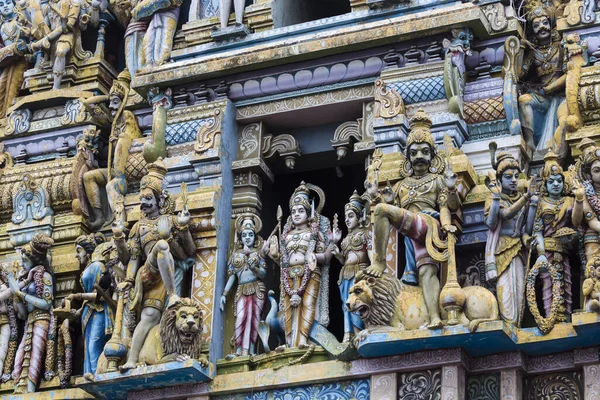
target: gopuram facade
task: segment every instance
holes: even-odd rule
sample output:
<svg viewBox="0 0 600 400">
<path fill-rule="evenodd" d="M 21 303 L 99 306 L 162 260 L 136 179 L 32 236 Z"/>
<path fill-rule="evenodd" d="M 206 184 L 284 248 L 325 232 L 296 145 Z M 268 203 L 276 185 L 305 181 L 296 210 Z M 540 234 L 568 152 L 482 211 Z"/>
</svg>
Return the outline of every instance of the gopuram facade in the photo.
<svg viewBox="0 0 600 400">
<path fill-rule="evenodd" d="M 600 1 L 579 0 L 0 0 L 0 394 L 3 399 L 216 400 L 241 399 L 600 400 Z"/>
</svg>

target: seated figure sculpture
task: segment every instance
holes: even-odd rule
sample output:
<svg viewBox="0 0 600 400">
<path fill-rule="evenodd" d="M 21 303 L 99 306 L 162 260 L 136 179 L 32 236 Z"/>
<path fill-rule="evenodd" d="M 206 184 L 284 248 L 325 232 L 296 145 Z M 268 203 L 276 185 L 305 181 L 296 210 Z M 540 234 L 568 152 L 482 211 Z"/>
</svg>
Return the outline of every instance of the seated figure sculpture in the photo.
<svg viewBox="0 0 600 400">
<path fill-rule="evenodd" d="M 135 368 L 139 360 L 140 352 L 150 330 L 159 323 L 165 306 L 178 301 L 174 276 L 175 258 L 181 260 L 195 254 L 195 245 L 188 228 L 190 214 L 186 205 L 177 216 L 171 215 L 173 203 L 163 186 L 167 170 L 161 158 L 148 166 L 148 174 L 142 178 L 140 185 L 140 207 L 144 216 L 132 227 L 127 244 L 124 238 L 124 225 L 121 218 L 116 218 L 112 226 L 115 242 L 121 262 L 128 264 L 126 279 L 120 285 L 120 291 L 133 287 L 127 307 L 132 312 L 140 315 L 140 319 L 134 331 L 127 361 L 121 368 L 122 371 Z"/>
<path fill-rule="evenodd" d="M 438 256 L 439 250 L 425 243 L 428 235 L 434 242 L 440 241 L 441 232 L 453 232 L 457 229 L 451 224 L 451 212 L 460 208 L 460 200 L 456 190 L 457 177 L 449 167 L 443 176 L 438 172 L 438 166 L 443 165 L 436 152 L 436 146 L 430 131 L 432 121 L 426 113 L 419 109 L 411 121 L 411 131 L 407 140 L 407 157 L 401 162 L 401 172 L 402 180 L 395 185 L 394 190 L 389 186 L 378 192 L 375 184 L 367 188 L 373 204 L 377 204 L 374 211 L 373 263 L 366 269 L 366 273 L 379 278 L 386 269 L 386 254 L 391 225 L 405 236 L 406 254 L 406 266 L 401 280 L 408 285 L 421 285 L 428 312 L 428 328 L 437 329 L 443 327 L 439 311 L 440 282 L 438 277 L 439 263 L 444 258 Z"/>
<path fill-rule="evenodd" d="M 523 135 L 530 150 L 541 150 L 554 146 L 562 157 L 564 150 L 564 133 L 568 115 L 567 104 L 565 100 L 565 94 L 566 76 L 563 70 L 566 61 L 560 35 L 556 28 L 554 13 L 555 8 L 544 6 L 537 1 L 529 1 L 528 6 L 527 20 L 528 24 L 528 40 L 523 40 L 527 48 L 525 52 L 520 76 L 522 79 L 532 77 L 523 84 L 525 93 L 520 96 L 518 101 Z"/>
</svg>

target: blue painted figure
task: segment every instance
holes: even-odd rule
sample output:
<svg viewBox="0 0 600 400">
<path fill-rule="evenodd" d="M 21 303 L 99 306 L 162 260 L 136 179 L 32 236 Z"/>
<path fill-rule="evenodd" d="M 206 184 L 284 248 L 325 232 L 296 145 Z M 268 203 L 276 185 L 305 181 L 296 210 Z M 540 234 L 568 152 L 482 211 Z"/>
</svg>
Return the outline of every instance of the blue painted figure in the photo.
<svg viewBox="0 0 600 400">
<path fill-rule="evenodd" d="M 370 258 L 369 255 L 372 248 L 372 236 L 371 231 L 366 225 L 364 211 L 365 207 L 359 194 L 355 190 L 353 194 L 350 198 L 350 202 L 345 205 L 345 222 L 348 229 L 348 235 L 341 241 L 341 250 L 335 245 L 331 253 L 343 264 L 338 281 L 343 306 L 344 320 L 344 342 L 350 342 L 355 334 L 365 328 L 359 316 L 348 311 L 345 305 L 349 295 L 349 289 L 353 286 L 355 277 L 358 272 L 368 267 Z M 341 238 L 341 231 L 336 227 L 334 222 L 333 240 L 337 243 Z"/>
<path fill-rule="evenodd" d="M 105 238 L 101 233 L 79 236 L 76 241 L 76 257 L 84 269 L 82 273 L 80 282 L 84 292 L 69 295 L 66 300 L 83 300 L 82 306 L 77 312 L 81 317 L 84 340 L 84 374 L 95 374 L 98 361 L 106 343 L 112 334 L 114 315 L 109 291 L 112 285 L 112 278 L 105 263 L 105 255 L 111 250 L 110 243 L 105 243 Z"/>
</svg>

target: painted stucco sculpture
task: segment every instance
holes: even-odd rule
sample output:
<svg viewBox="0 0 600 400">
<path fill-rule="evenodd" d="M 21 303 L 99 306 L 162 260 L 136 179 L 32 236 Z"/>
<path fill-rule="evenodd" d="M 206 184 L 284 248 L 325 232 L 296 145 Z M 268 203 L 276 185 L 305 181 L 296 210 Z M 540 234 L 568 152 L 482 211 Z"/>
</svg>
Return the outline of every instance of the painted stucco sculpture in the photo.
<svg viewBox="0 0 600 400">
<path fill-rule="evenodd" d="M 256 354 L 256 346 L 258 338 L 259 324 L 266 297 L 266 287 L 263 281 L 267 272 L 267 267 L 263 250 L 263 239 L 258 234 L 262 227 L 260 218 L 252 214 L 244 214 L 235 219 L 235 230 L 234 249 L 229 260 L 227 273 L 229 277 L 220 300 L 220 310 L 224 311 L 227 299 L 227 295 L 237 283 L 234 301 L 235 329 L 234 335 L 235 341 L 235 353 L 227 357 L 252 355 Z"/>
<path fill-rule="evenodd" d="M 368 219 L 366 214 L 364 200 L 355 190 L 349 201 L 344 208 L 344 220 L 349 233 L 342 241 L 339 249 L 337 245 L 332 248 L 333 255 L 339 260 L 342 265 L 342 269 L 337 282 L 340 292 L 343 307 L 342 311 L 344 315 L 344 342 L 350 341 L 364 326 L 359 315 L 353 313 L 347 309 L 346 304 L 349 294 L 349 289 L 353 286 L 356 275 L 359 271 L 364 270 L 370 263 L 370 254 L 372 250 L 372 234 L 368 223 Z M 333 241 L 337 243 L 341 238 L 341 231 L 334 225 L 333 234 Z"/>
<path fill-rule="evenodd" d="M 446 164 L 438 152 L 430 130 L 432 122 L 429 116 L 420 109 L 411 120 L 411 129 L 407 142 L 406 157 L 403 157 L 400 168 L 401 181 L 392 188 L 388 186 L 378 192 L 371 187 L 370 193 L 374 207 L 373 261 L 365 272 L 379 278 L 386 268 L 386 254 L 391 225 L 405 237 L 404 242 L 406 246 L 406 266 L 401 281 L 410 285 L 419 285 L 423 290 L 428 313 L 430 330 L 442 328 L 442 321 L 439 312 L 440 282 L 438 276 L 440 262 L 447 261 L 447 245 L 441 236 L 446 233 L 453 233 L 456 229 L 451 222 L 451 212 L 460 208 L 460 199 L 456 190 L 457 177 Z"/>
<path fill-rule="evenodd" d="M 485 223 L 490 229 L 486 244 L 485 257 L 486 279 L 496 284 L 496 294 L 501 315 L 504 320 L 517 326 L 521 324 L 525 302 L 524 294 L 525 274 L 527 266 L 528 256 L 526 244 L 531 236 L 538 202 L 537 189 L 535 178 L 530 179 L 526 193 L 522 193 L 518 188 L 519 178 L 521 171 L 518 161 L 508 152 L 501 152 L 496 155 L 496 144 L 492 141 L 490 148 L 492 163 L 495 173 L 490 172 L 488 178 L 488 187 L 490 192 L 486 200 L 484 212 L 485 218 Z"/>
<path fill-rule="evenodd" d="M 105 242 L 104 236 L 99 233 L 81 236 L 76 239 L 76 256 L 83 270 L 81 277 L 81 286 L 85 292 L 72 294 L 66 297 L 66 301 L 83 301 L 82 306 L 76 311 L 76 315 L 80 316 L 84 341 L 84 374 L 95 374 L 98 362 L 104 348 L 105 344 L 112 333 L 114 322 L 114 303 L 111 292 L 113 279 L 105 264 L 106 252 L 110 252 L 110 243 Z"/>
<path fill-rule="evenodd" d="M 464 118 L 464 112 L 463 99 L 465 88 L 466 71 L 465 60 L 467 56 L 471 55 L 470 43 L 474 36 L 468 28 L 463 29 L 452 29 L 452 40 L 444 39 L 444 46 L 447 52 L 446 54 L 444 68 L 444 88 L 449 102 L 448 107 L 449 111 L 458 114 Z"/>
<path fill-rule="evenodd" d="M 190 359 L 198 360 L 203 367 L 208 367 L 208 359 L 202 352 L 202 331 L 203 321 L 201 308 L 195 301 L 189 298 L 180 298 L 170 303 L 162 314 L 159 324 L 154 326 L 146 337 L 139 356 L 139 362 L 145 365 L 153 365 L 176 361 L 184 361 Z"/>
<path fill-rule="evenodd" d="M 80 200 L 80 206 L 84 215 L 88 214 L 91 219 L 88 223 L 92 230 L 97 230 L 110 220 L 111 211 L 114 212 L 118 204 L 123 198 L 127 190 L 127 182 L 126 169 L 133 140 L 142 136 L 135 115 L 130 111 L 125 109 L 129 95 L 131 77 L 127 70 L 119 74 L 118 79 L 114 81 L 108 96 L 98 96 L 85 100 L 90 104 L 108 101 L 113 120 L 109 139 L 108 162 L 108 168 L 98 168 L 94 155 L 94 150 L 82 145 L 80 150 L 82 161 L 77 164 L 78 168 L 73 169 L 77 179 L 82 179 L 86 198 Z"/>
<path fill-rule="evenodd" d="M 4 263 L 0 265 L 0 363 L 1 381 L 6 382 L 11 379 L 11 374 L 13 369 L 17 346 L 17 339 L 18 329 L 16 312 L 12 298 L 13 294 L 9 286 L 8 279 L 8 274 L 13 270 L 10 265 Z"/>
<path fill-rule="evenodd" d="M 138 2 L 133 2 L 131 13 L 133 23 L 140 23 L 144 22 L 148 23 L 141 44 L 141 48 L 128 50 L 141 55 L 141 59 L 139 66 L 143 69 L 148 67 L 161 65 L 167 62 L 170 58 L 175 32 L 177 26 L 180 10 L 181 0 L 142 0 Z M 139 45 L 139 42 L 133 42 L 134 45 Z"/>
<path fill-rule="evenodd" d="M 429 322 L 429 313 L 422 290 L 419 286 L 408 285 L 387 273 L 377 278 L 368 275 L 361 271 L 357 276 L 354 285 L 350 288 L 346 306 L 349 311 L 358 315 L 366 327 L 355 337 L 358 343 L 363 340 L 371 333 L 389 331 L 390 329 L 403 330 L 425 329 Z M 471 332 L 475 332 L 481 322 L 498 320 L 500 317 L 497 303 L 493 294 L 488 290 L 480 286 L 469 286 L 463 288 L 466 298 L 464 307 L 457 315 L 459 324 L 468 326 Z M 440 314 L 446 321 L 448 316 L 444 309 L 440 307 Z"/>
<path fill-rule="evenodd" d="M 60 89 L 66 66 L 70 57 L 74 57 L 81 61 L 91 58 L 92 53 L 84 50 L 82 44 L 81 33 L 87 29 L 89 25 L 98 27 L 100 12 L 106 10 L 107 2 L 100 0 L 93 0 L 89 2 L 85 0 L 49 0 L 44 14 L 49 31 L 45 36 L 33 42 L 30 47 L 34 51 L 42 50 L 51 60 L 53 64 L 53 89 Z"/>
<path fill-rule="evenodd" d="M 18 300 L 15 304 L 17 315 L 26 318 L 25 330 L 17 351 L 14 368 L 12 375 L 15 382 L 15 394 L 35 392 L 42 376 L 47 380 L 51 379 L 54 375 L 54 350 L 55 322 L 52 310 L 52 303 L 54 295 L 54 278 L 47 254 L 54 241 L 48 236 L 44 234 L 36 234 L 30 242 L 21 249 L 22 269 L 16 279 L 11 272 L 8 276 L 8 283 L 13 294 Z"/>
<path fill-rule="evenodd" d="M 554 147 L 561 158 L 564 158 L 566 150 L 564 137 L 567 118 L 569 114 L 565 98 L 566 76 L 564 69 L 566 61 L 561 35 L 556 28 L 555 8 L 546 6 L 537 0 L 527 1 L 527 38 L 522 40 L 525 49 L 519 75 L 522 81 L 522 94 L 518 97 L 519 110 L 522 132 L 528 147 L 532 151 Z"/>
<path fill-rule="evenodd" d="M 148 166 L 148 173 L 140 182 L 140 206 L 143 216 L 133 227 L 126 243 L 124 235 L 124 225 L 121 218 L 116 218 L 112 228 L 120 260 L 128 264 L 126 279 L 121 285 L 122 289 L 133 288 L 127 307 L 130 311 L 140 315 L 139 320 L 135 328 L 127 361 L 120 369 L 124 370 L 135 368 L 138 363 L 143 344 L 150 330 L 160 322 L 161 315 L 167 304 L 178 301 L 174 275 L 175 259 L 182 260 L 195 254 L 195 245 L 188 228 L 190 216 L 187 206 L 184 201 L 184 209 L 177 216 L 172 215 L 173 201 L 164 187 L 167 170 L 161 158 Z"/>
<path fill-rule="evenodd" d="M 537 302 L 534 285 L 537 272 L 540 268 L 535 266 L 528 272 L 527 281 L 527 298 L 530 309 L 543 332 L 549 332 L 556 322 L 564 322 L 569 319 L 572 311 L 572 274 L 568 253 L 574 248 L 574 240 L 578 234 L 574 228 L 580 225 L 583 219 L 583 208 L 584 190 L 582 185 L 565 173 L 557 161 L 557 155 L 550 150 L 545 157 L 545 164 L 541 173 L 542 183 L 541 196 L 539 200 L 533 231 L 533 241 L 538 257 L 536 263 L 545 265 L 539 272 L 539 276 L 543 283 L 542 293 L 542 302 L 545 313 L 543 319 L 537 307 Z M 576 197 L 569 196 L 572 191 Z M 557 290 L 560 295 L 556 296 Z"/>
<path fill-rule="evenodd" d="M 287 347 L 309 348 L 309 334 L 314 320 L 327 327 L 329 320 L 328 293 L 329 263 L 332 256 L 330 244 L 331 229 L 329 220 L 320 214 L 325 201 L 325 196 L 322 190 L 316 186 L 302 182 L 292 195 L 289 202 L 290 216 L 284 226 L 279 239 L 275 235 L 269 238 L 269 255 L 281 268 L 281 286 L 280 311 L 284 317 L 284 327 Z M 310 196 L 311 189 L 320 196 L 319 202 L 316 206 Z"/>
<path fill-rule="evenodd" d="M 18 17 L 15 11 L 15 5 L 13 0 L 0 0 L 0 36 L 4 45 L 0 50 L 0 86 L 4 88 L 0 94 L 0 118 L 5 117 L 8 109 L 11 105 L 13 99 L 17 96 L 23 82 L 24 77 L 23 75 L 28 66 L 28 61 L 26 57 L 30 52 L 27 45 L 31 38 L 31 29 L 27 26 L 27 22 Z"/>
<path fill-rule="evenodd" d="M 219 8 L 221 29 L 227 28 L 232 7 L 233 6 L 235 13 L 235 22 L 237 26 L 241 26 L 243 23 L 244 13 L 246 0 L 220 0 L 220 4 Z"/>
</svg>

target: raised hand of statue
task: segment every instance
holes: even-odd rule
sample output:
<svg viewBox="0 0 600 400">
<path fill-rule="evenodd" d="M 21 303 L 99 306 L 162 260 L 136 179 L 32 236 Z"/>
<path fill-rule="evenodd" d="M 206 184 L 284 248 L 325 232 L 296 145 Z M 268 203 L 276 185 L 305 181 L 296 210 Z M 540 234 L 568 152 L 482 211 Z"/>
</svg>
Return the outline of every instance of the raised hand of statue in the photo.
<svg viewBox="0 0 600 400">
<path fill-rule="evenodd" d="M 222 312 L 224 312 L 226 304 L 226 296 L 224 295 L 222 295 L 220 299 L 220 305 L 219 307 Z"/>
<path fill-rule="evenodd" d="M 330 247 L 332 255 L 336 257 L 336 258 L 340 256 L 341 254 L 339 247 L 335 244 L 331 244 Z"/>
<path fill-rule="evenodd" d="M 122 238 L 124 233 L 124 224 L 123 220 L 119 216 L 115 216 L 113 223 L 111 225 L 111 229 L 115 238 Z"/>
<path fill-rule="evenodd" d="M 188 205 L 184 205 L 182 211 L 178 214 L 177 219 L 178 224 L 183 227 L 187 226 L 190 220 L 191 216 L 191 215 L 187 206 Z"/>
<path fill-rule="evenodd" d="M 341 240 L 342 236 L 342 231 L 337 227 L 333 229 L 332 241 L 335 243 L 337 243 Z"/>
<path fill-rule="evenodd" d="M 451 163 L 448 163 L 446 169 L 444 176 L 444 181 L 446 188 L 447 188 L 452 191 L 455 190 L 457 181 L 458 179 L 458 175 L 454 173 Z"/>
<path fill-rule="evenodd" d="M 492 171 L 488 171 L 488 177 L 489 181 L 487 185 L 487 186 L 491 193 L 499 196 L 501 193 L 501 187 L 498 183 L 494 172 Z"/>
<path fill-rule="evenodd" d="M 538 194 L 537 179 L 536 181 L 537 175 L 535 175 L 530 178 L 528 185 L 527 194 L 526 193 L 527 198 L 529 198 L 532 203 L 537 203 L 538 199 Z"/>
<path fill-rule="evenodd" d="M 271 236 L 269 239 L 269 249 L 268 253 L 271 258 L 277 260 L 275 259 L 279 259 L 280 256 L 278 238 L 275 236 Z"/>
<path fill-rule="evenodd" d="M 133 286 L 133 282 L 130 281 L 130 280 L 126 280 L 118 284 L 117 289 L 118 287 L 118 291 L 122 292 L 126 292 L 127 291 Z"/>
<path fill-rule="evenodd" d="M 392 187 L 388 185 L 382 189 L 381 190 L 381 195 L 383 200 L 387 203 L 393 203 L 394 199 L 394 195 Z"/>
<path fill-rule="evenodd" d="M 582 183 L 577 178 L 573 178 L 572 181 L 572 191 L 574 195 L 576 200 L 580 202 L 584 200 L 585 194 L 585 189 Z"/>
<path fill-rule="evenodd" d="M 16 295 L 21 292 L 20 291 L 20 286 L 13 274 L 12 272 L 8 272 L 7 276 L 8 280 L 9 287 L 13 294 Z"/>
<path fill-rule="evenodd" d="M 310 271 L 315 271 L 315 270 L 317 267 L 317 259 L 315 254 L 311 252 L 312 253 L 308 253 L 307 258 L 307 260 Z"/>
</svg>

